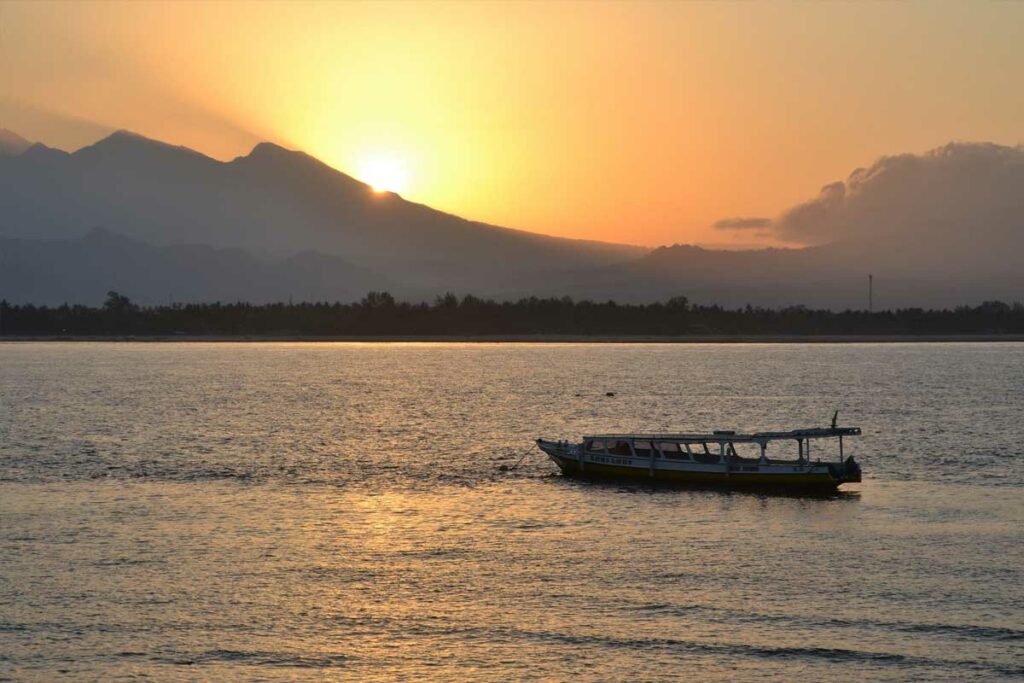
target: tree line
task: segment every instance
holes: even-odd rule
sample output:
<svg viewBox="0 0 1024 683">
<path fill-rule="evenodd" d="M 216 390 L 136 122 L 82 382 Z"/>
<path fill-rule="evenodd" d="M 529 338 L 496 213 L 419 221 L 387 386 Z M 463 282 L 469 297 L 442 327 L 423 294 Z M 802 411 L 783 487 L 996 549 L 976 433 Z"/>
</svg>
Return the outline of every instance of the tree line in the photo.
<svg viewBox="0 0 1024 683">
<path fill-rule="evenodd" d="M 102 306 L 65 305 L 57 306 L 13 305 L 0 300 L 0 335 L 11 336 L 351 336 L 478 336 L 551 335 L 596 336 L 771 335 L 895 335 L 1024 334 L 1024 305 L 991 301 L 972 307 L 936 310 L 912 308 L 874 312 L 859 310 L 834 311 L 810 309 L 800 306 L 775 309 L 755 307 L 728 309 L 719 306 L 693 305 L 684 296 L 649 304 L 624 304 L 560 298 L 524 298 L 517 301 L 502 301 L 446 294 L 430 302 L 400 302 L 386 292 L 370 292 L 357 303 L 193 303 L 141 307 L 120 293 L 111 291 Z"/>
</svg>

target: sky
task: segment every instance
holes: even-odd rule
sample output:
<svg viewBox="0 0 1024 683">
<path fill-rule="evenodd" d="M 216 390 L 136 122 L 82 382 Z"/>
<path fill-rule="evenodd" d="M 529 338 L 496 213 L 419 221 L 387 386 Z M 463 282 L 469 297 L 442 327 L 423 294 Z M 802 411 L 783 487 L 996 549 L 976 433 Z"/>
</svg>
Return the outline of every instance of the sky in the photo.
<svg viewBox="0 0 1024 683">
<path fill-rule="evenodd" d="M 264 139 L 307 152 L 346 173 L 443 210 L 491 223 L 562 236 L 649 245 L 685 243 L 735 247 L 774 243 L 772 236 L 742 228 L 777 216 L 885 155 L 929 150 L 953 141 L 989 141 L 1013 146 L 1024 141 L 1024 3 L 498 3 L 166 3 L 12 2 L 0 1 L 0 125 L 33 140 L 70 150 L 89 144 L 112 131 L 124 128 L 228 161 Z"/>
</svg>

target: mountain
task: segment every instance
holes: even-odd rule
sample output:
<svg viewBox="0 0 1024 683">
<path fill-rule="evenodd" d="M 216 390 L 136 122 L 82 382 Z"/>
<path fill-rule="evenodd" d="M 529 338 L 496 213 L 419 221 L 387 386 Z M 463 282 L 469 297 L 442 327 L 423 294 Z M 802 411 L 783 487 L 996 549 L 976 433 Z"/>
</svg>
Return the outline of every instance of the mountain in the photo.
<svg viewBox="0 0 1024 683">
<path fill-rule="evenodd" d="M 10 157 L 20 155 L 30 147 L 32 143 L 22 137 L 11 131 L 6 129 L 0 128 L 0 157 Z"/>
<path fill-rule="evenodd" d="M 184 147 L 173 146 L 121 130 L 94 144 L 69 154 L 39 146 L 0 160 L 0 235 L 37 239 L 76 239 L 96 226 L 154 246 L 197 244 L 278 257 L 312 251 L 343 258 L 346 262 L 381 272 L 417 288 L 488 291 L 521 285 L 524 281 L 567 268 L 610 264 L 644 254 L 645 248 L 563 239 L 473 222 L 408 201 L 393 193 L 380 193 L 308 155 L 261 142 L 247 155 L 223 163 Z"/>
<path fill-rule="evenodd" d="M 867 305 L 867 275 L 874 275 L 876 308 L 957 306 L 989 300 L 1024 301 L 1024 148 L 978 143 L 954 143 L 923 154 L 884 157 L 773 218 L 751 217 L 724 219 L 715 226 L 797 243 L 793 248 L 721 251 L 680 244 L 656 249 L 555 238 L 466 220 L 371 188 L 303 153 L 262 142 L 248 154 L 228 162 L 122 131 L 71 154 L 3 132 L 0 168 L 0 295 L 14 301 L 99 303 L 108 289 L 117 289 L 140 302 L 210 300 L 357 299 L 370 290 L 388 290 L 401 298 L 428 299 L 446 291 L 505 299 L 534 295 L 645 302 L 683 295 L 701 304 L 862 308 Z"/>
<path fill-rule="evenodd" d="M 402 292 L 402 287 L 384 275 L 352 265 L 340 258 L 312 252 L 304 252 L 277 259 L 260 259 L 243 250 L 194 245 L 152 246 L 100 229 L 94 229 L 82 237 L 65 240 L 32 240 L 0 237 L 0 293 L 12 302 L 95 304 L 103 300 L 104 293 L 112 289 L 127 294 L 134 300 L 145 304 L 205 301 L 248 301 L 256 303 L 285 301 L 291 298 L 304 301 L 358 300 L 368 291 L 381 289 Z"/>
</svg>

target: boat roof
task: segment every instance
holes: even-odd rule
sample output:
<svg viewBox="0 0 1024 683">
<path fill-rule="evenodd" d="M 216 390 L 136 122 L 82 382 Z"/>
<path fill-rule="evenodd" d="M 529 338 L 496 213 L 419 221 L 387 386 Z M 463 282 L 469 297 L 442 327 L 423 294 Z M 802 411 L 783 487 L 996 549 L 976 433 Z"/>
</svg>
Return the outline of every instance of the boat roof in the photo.
<svg viewBox="0 0 1024 683">
<path fill-rule="evenodd" d="M 659 441 L 668 441 L 684 443 L 721 442 L 762 442 L 774 440 L 832 438 L 861 435 L 860 427 L 825 427 L 799 429 L 788 431 L 770 431 L 747 433 L 741 433 L 730 430 L 720 430 L 707 433 L 646 433 L 624 434 L 602 434 L 584 435 L 584 439 L 646 440 Z"/>
</svg>

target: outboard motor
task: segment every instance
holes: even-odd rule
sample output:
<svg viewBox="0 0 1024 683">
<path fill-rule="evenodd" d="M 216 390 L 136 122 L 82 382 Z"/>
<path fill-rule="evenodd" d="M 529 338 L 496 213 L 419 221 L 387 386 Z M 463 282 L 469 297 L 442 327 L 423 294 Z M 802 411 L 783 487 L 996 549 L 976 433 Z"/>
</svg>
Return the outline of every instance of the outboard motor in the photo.
<svg viewBox="0 0 1024 683">
<path fill-rule="evenodd" d="M 861 482 L 861 468 L 852 455 L 841 462 L 837 463 L 828 463 L 827 465 L 831 474 L 839 484 L 852 482 L 854 483 Z"/>
<path fill-rule="evenodd" d="M 861 482 L 861 468 L 852 455 L 849 455 L 843 463 L 843 470 L 841 474 L 841 480 L 845 482 Z"/>
</svg>

